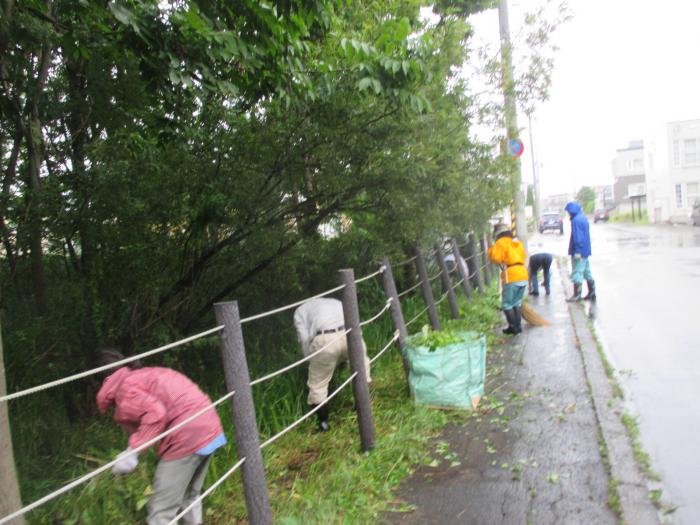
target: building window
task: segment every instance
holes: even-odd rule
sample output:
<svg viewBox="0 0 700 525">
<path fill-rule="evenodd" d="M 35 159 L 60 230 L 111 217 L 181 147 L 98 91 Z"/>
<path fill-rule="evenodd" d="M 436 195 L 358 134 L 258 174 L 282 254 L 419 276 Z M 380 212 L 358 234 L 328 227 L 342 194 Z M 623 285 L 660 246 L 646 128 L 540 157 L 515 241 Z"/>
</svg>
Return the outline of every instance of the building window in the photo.
<svg viewBox="0 0 700 525">
<path fill-rule="evenodd" d="M 676 184 L 675 186 L 676 208 L 682 208 L 683 206 L 682 191 L 682 185 L 680 184 Z"/>
<path fill-rule="evenodd" d="M 696 165 L 698 161 L 697 140 L 694 138 L 692 139 L 685 139 L 683 142 L 683 148 L 684 152 L 683 159 L 683 165 Z"/>
</svg>

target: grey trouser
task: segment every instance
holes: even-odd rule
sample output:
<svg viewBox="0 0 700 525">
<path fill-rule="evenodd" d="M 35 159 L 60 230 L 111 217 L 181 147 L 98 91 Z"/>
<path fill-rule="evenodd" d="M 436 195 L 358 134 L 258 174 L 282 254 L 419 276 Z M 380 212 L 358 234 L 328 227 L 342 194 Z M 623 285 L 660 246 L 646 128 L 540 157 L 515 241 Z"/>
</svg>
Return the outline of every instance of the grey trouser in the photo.
<svg viewBox="0 0 700 525">
<path fill-rule="evenodd" d="M 182 510 L 191 504 L 200 494 L 209 465 L 211 456 L 203 456 L 194 454 L 175 460 L 160 460 L 156 468 L 153 483 L 153 494 L 147 504 L 148 515 L 147 520 L 148 525 L 166 525 Z M 188 525 L 201 525 L 203 521 L 202 503 L 200 502 L 181 518 L 180 523 Z"/>
</svg>

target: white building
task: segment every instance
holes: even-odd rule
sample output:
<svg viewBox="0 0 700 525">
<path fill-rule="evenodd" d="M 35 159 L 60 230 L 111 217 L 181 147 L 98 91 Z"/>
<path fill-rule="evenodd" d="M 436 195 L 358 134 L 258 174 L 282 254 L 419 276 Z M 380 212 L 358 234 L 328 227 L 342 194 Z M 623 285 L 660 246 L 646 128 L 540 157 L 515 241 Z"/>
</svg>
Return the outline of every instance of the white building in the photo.
<svg viewBox="0 0 700 525">
<path fill-rule="evenodd" d="M 646 209 L 646 203 L 644 198 L 645 186 L 644 143 L 640 140 L 630 141 L 626 148 L 618 149 L 612 162 L 613 188 L 613 203 L 619 213 L 631 213 L 633 205 L 636 209 Z"/>
<path fill-rule="evenodd" d="M 700 119 L 665 123 L 653 131 L 645 140 L 645 165 L 647 176 L 647 198 L 650 222 L 658 223 L 664 222 L 689 223 L 693 203 L 700 198 Z"/>
</svg>

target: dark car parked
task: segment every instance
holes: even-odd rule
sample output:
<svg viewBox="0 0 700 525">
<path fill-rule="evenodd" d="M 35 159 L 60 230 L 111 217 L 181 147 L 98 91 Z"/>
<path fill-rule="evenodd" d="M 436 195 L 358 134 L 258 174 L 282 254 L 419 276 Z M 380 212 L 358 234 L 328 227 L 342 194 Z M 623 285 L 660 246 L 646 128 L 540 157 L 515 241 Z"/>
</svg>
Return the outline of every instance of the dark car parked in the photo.
<svg viewBox="0 0 700 525">
<path fill-rule="evenodd" d="M 594 215 L 594 223 L 596 223 L 600 221 L 603 221 L 607 222 L 608 221 L 610 217 L 609 210 L 605 209 L 596 209 Z"/>
<path fill-rule="evenodd" d="M 544 213 L 540 219 L 539 226 L 539 232 L 543 233 L 548 230 L 554 230 L 558 231 L 560 235 L 563 235 L 563 220 L 561 216 L 557 213 Z"/>
</svg>

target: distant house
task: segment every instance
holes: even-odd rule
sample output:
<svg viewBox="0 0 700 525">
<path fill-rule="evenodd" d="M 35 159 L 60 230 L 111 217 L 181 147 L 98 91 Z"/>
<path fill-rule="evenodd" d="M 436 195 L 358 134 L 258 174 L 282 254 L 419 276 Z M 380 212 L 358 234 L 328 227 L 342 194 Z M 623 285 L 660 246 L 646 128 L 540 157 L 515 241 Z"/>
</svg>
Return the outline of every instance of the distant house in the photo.
<svg viewBox="0 0 700 525">
<path fill-rule="evenodd" d="M 644 143 L 640 140 L 630 141 L 626 148 L 616 150 L 616 154 L 611 164 L 614 183 L 612 191 L 612 203 L 619 213 L 631 213 L 633 205 L 635 210 L 646 209 L 646 181 L 644 151 Z"/>
<path fill-rule="evenodd" d="M 664 222 L 681 223 L 688 223 L 694 202 L 700 198 L 700 119 L 664 123 L 645 137 L 645 143 L 649 216 L 651 222 L 660 223 Z"/>
<path fill-rule="evenodd" d="M 574 195 L 567 193 L 561 194 L 551 195 L 547 197 L 542 200 L 542 212 L 557 212 L 563 215 L 564 211 L 563 210 L 567 203 L 575 199 Z"/>
<path fill-rule="evenodd" d="M 608 209 L 613 207 L 614 205 L 613 186 L 609 185 L 603 185 L 599 186 L 593 186 L 592 189 L 594 190 L 596 198 L 595 199 L 595 209 Z"/>
</svg>

